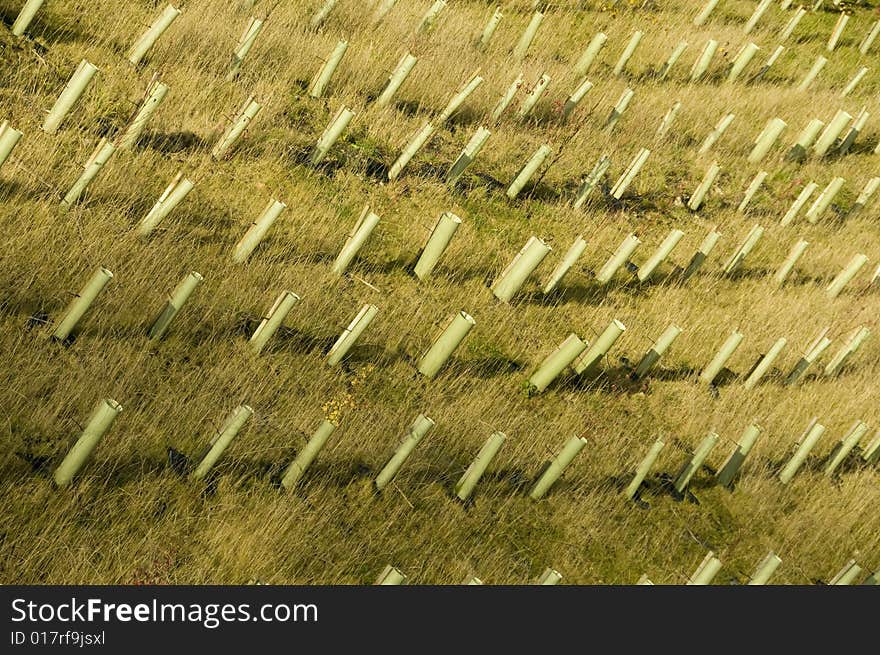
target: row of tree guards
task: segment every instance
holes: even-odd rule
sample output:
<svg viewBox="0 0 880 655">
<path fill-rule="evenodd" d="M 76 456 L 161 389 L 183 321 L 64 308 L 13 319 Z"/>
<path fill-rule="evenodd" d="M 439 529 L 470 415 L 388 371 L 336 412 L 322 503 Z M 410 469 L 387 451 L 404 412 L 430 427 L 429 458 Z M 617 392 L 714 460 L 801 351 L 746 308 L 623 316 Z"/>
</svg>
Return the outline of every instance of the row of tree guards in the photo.
<svg viewBox="0 0 880 655">
<path fill-rule="evenodd" d="M 157 81 L 153 84 L 138 112 L 115 140 L 102 139 L 86 163 L 84 170 L 62 201 L 64 206 L 72 206 L 118 148 L 129 149 L 136 143 L 144 128 L 167 94 L 169 87 Z M 867 122 L 869 114 L 864 109 L 854 118 L 841 109 L 827 125 L 818 119 L 811 120 L 786 155 L 786 161 L 803 159 L 814 140 L 813 153 L 819 157 L 848 152 Z M 388 179 L 395 180 L 417 153 L 484 80 L 475 75 L 452 98 L 444 110 L 415 133 L 388 171 Z M 56 131 L 97 72 L 97 68 L 83 59 L 46 118 L 42 129 L 50 133 Z M 224 157 L 262 108 L 251 96 L 246 101 L 212 151 L 214 158 Z M 311 156 L 312 165 L 320 164 L 356 115 L 344 105 L 337 112 L 319 138 Z M 170 4 L 134 45 L 127 58 L 133 64 L 138 64 L 180 12 Z M 550 144 L 542 144 L 510 183 L 506 195 L 514 200 L 554 151 Z M 348 48 L 348 41 L 339 42 L 317 73 L 309 87 L 309 97 L 321 98 Z M 447 182 L 454 185 L 492 134 L 482 125 L 447 172 Z M 773 118 L 759 135 L 748 158 L 750 163 L 757 163 L 764 159 L 787 125 L 782 119 Z M 387 86 L 377 100 L 378 106 L 388 106 L 418 60 L 407 52 L 390 76 Z M 264 20 L 252 18 L 235 48 L 229 78 L 234 78 L 263 27 Z M 611 190 L 611 197 L 620 200 L 650 155 L 650 150 L 642 148 Z M 686 205 L 697 212 L 720 170 L 718 163 L 714 161 Z M 526 94 L 518 114 L 520 120 L 528 117 L 551 81 L 546 73 Z M 607 39 L 603 33 L 593 39 L 574 67 L 578 77 L 585 75 Z M 504 115 L 517 93 L 524 85 L 522 76 L 518 76 L 492 112 L 492 123 Z M 754 44 L 747 44 L 734 59 L 727 79 L 735 80 L 758 50 Z M 613 130 L 635 93 L 627 87 L 605 123 L 605 131 Z M 719 44 L 710 40 L 691 72 L 692 81 L 698 80 L 705 72 Z M 567 117 L 594 85 L 584 78 L 563 106 L 563 117 Z M 735 114 L 726 114 L 704 142 L 699 152 L 707 152 L 732 122 Z M 744 211 L 768 174 L 761 170 L 747 189 L 739 211 Z M 0 165 L 22 134 L 6 125 L 6 144 L 0 143 Z M 597 176 L 590 176 L 573 202 L 579 207 L 596 186 L 604 170 Z M 641 39 L 641 32 L 636 32 L 614 70 L 622 69 Z M 660 137 L 668 132 L 681 104 L 677 102 L 666 115 L 658 130 Z M 659 74 L 664 78 L 688 45 L 681 41 Z M 827 60 L 821 56 L 798 88 L 807 89 Z M 862 66 L 840 95 L 848 95 L 869 71 Z M 782 52 L 779 46 L 763 69 L 761 74 L 778 59 Z M 540 21 L 532 21 L 526 33 L 537 30 Z M 872 178 L 865 187 L 866 192 L 880 180 Z M 880 29 L 879 21 L 868 36 L 873 35 Z M 826 194 L 828 208 L 835 194 Z M 443 7 L 438 5 L 434 18 Z"/>
<path fill-rule="evenodd" d="M 128 59 L 134 64 L 138 63 L 181 12 L 169 4 L 150 27 L 138 40 L 128 54 Z M 535 11 L 511 52 L 515 60 L 522 61 L 526 56 L 545 18 L 544 11 Z M 784 11 L 791 9 L 792 15 L 779 32 L 778 39 L 784 41 L 790 38 L 808 11 L 804 6 L 792 7 L 792 0 L 781 0 L 780 9 Z M 12 32 L 15 36 L 23 35 L 45 0 L 26 0 L 13 25 Z M 826 49 L 829 53 L 835 50 L 851 17 L 841 2 L 835 0 L 834 5 L 842 10 L 826 44 Z M 483 49 L 488 46 L 504 16 L 499 5 L 490 16 L 476 43 L 477 47 Z M 446 5 L 448 0 L 435 0 L 420 20 L 416 32 L 421 33 L 430 32 Z M 578 63 L 577 70 L 585 73 L 590 64 L 607 41 L 604 34 L 592 41 Z M 616 76 L 621 73 L 627 61 L 631 58 L 643 36 L 642 32 L 637 30 L 626 45 L 614 70 Z M 325 0 L 309 21 L 310 29 L 319 29 L 330 15 L 339 0 Z M 774 0 L 761 0 L 744 26 L 743 32 L 747 35 L 751 33 L 770 7 Z M 370 21 L 374 27 L 382 22 L 396 5 L 398 0 L 379 0 Z M 862 55 L 867 54 L 880 31 L 880 20 L 874 22 L 860 43 L 859 50 Z M 718 0 L 709 0 L 693 18 L 694 26 L 704 26 L 718 4 Z M 236 56 L 243 58 L 239 51 L 250 32 L 246 30 L 236 49 Z M 815 0 L 811 11 L 817 11 L 824 5 L 824 0 Z M 675 54 L 669 59 L 678 59 Z"/>
<path fill-rule="evenodd" d="M 849 149 L 863 127 L 867 113 L 863 111 L 855 118 L 840 110 L 823 132 L 824 123 L 816 118 L 810 122 L 786 156 L 788 160 L 801 157 L 815 139 L 814 151 L 824 156 L 835 142 L 841 143 L 837 149 Z M 180 171 L 139 226 L 140 233 L 147 236 L 192 190 L 195 184 Z M 67 207 L 74 203 L 116 150 L 117 144 L 104 138 L 86 164 L 84 171 L 61 203 Z M 215 157 L 222 157 L 261 108 L 250 97 L 242 107 L 238 118 L 230 126 L 212 150 Z M 845 184 L 844 178 L 834 177 L 806 210 L 805 218 L 815 224 L 827 213 Z M 447 180 L 456 181 L 476 156 L 491 133 L 481 126 L 449 170 Z M 508 197 L 514 200 L 553 150 L 543 144 L 516 176 L 507 191 Z M 759 162 L 787 125 L 780 118 L 771 120 L 758 137 L 749 157 L 750 162 Z M 619 201 L 647 160 L 651 152 L 643 147 L 611 189 L 610 196 Z M 610 165 L 610 158 L 603 156 L 578 190 L 574 202 L 574 207 L 580 207 L 596 188 Z M 694 211 L 699 210 L 721 170 L 716 160 L 710 166 L 703 179 L 688 200 L 687 207 Z M 808 182 L 779 222 L 784 226 L 792 223 L 819 187 L 815 182 Z M 852 216 L 864 210 L 872 200 L 880 184 L 880 177 L 869 178 L 847 214 Z M 0 165 L 5 161 L 22 134 L 4 122 L 0 129 Z M 768 171 L 759 171 L 747 187 L 738 208 L 738 212 L 745 213 L 750 203 L 768 175 Z M 714 145 L 733 120 L 734 114 L 727 114 L 707 137 L 699 151 L 706 152 Z M 138 112 L 134 122 L 123 133 L 119 143 L 130 146 L 143 127 L 142 112 Z M 145 107 L 153 107 L 167 93 L 167 88 L 157 82 Z M 312 161 L 320 161 L 327 152 L 330 136 L 324 132 Z M 340 112 L 336 116 L 345 123 L 351 119 L 351 113 Z M 838 139 L 850 121 L 854 122 L 844 138 Z M 391 173 L 402 170 L 399 159 Z"/>
<path fill-rule="evenodd" d="M 684 236 L 681 230 L 673 229 L 650 256 L 639 266 L 630 261 L 642 241 L 634 234 L 628 235 L 593 277 L 599 285 L 608 285 L 622 269 L 632 272 L 638 284 L 650 282 Z M 626 329 L 621 322 L 614 320 L 592 347 L 573 333 L 551 356 L 531 384 L 540 391 L 578 357 L 584 357 L 585 364 L 575 363 L 574 368 L 579 374 L 596 364 Z M 493 296 L 503 302 L 511 302 L 552 250 L 550 244 L 533 235 L 490 285 Z M 113 277 L 109 269 L 100 266 L 91 276 L 52 328 L 51 336 L 60 341 L 66 341 Z M 431 276 L 462 222 L 459 216 L 446 212 L 441 215 L 430 234 L 411 272 L 419 279 L 426 280 Z M 465 312 L 456 313 L 420 363 L 419 370 L 429 377 L 435 375 L 474 326 L 475 320 Z M 346 273 L 381 220 L 367 205 L 358 218 L 331 267 L 334 274 L 341 276 Z M 176 316 L 205 278 L 199 273 L 191 270 L 176 286 L 148 330 L 151 339 L 160 339 Z M 233 249 L 232 258 L 237 264 L 245 262 L 287 206 L 273 198 Z M 251 337 L 252 347 L 259 353 L 281 325 L 300 298 L 289 290 L 283 290 Z M 365 305 L 347 328 L 327 356 L 331 364 L 339 363 L 378 314 L 377 306 Z M 574 267 L 587 248 L 587 241 L 579 235 L 541 286 L 544 296 L 556 292 L 564 278 Z M 673 277 L 685 282 L 700 269 L 721 238 L 721 234 L 714 228 L 705 236 L 685 268 L 676 267 Z M 763 228 L 756 224 L 723 264 L 722 275 L 735 275 L 763 235 Z M 826 287 L 827 298 L 835 299 L 866 265 L 869 258 L 858 252 Z M 184 195 L 192 183 L 178 177 L 140 223 L 141 233 L 149 231 L 167 206 L 162 204 L 177 196 Z M 869 328 L 861 325 L 848 339 L 839 353 L 826 369 L 826 374 L 837 374 L 848 358 L 870 334 Z M 773 277 L 774 285 L 783 285 L 810 243 L 798 239 Z M 735 332 L 706 370 L 714 372 L 705 380 L 711 383 L 742 340 L 742 334 Z M 671 325 L 657 341 L 653 364 L 681 331 Z M 782 338 L 767 353 L 767 360 L 758 364 L 756 371 L 764 374 L 785 344 Z M 635 369 L 639 377 L 648 370 L 644 361 Z M 875 287 L 880 277 L 879 266 L 869 283 Z"/>
<path fill-rule="evenodd" d="M 880 584 L 880 570 L 873 573 L 865 571 L 858 563 L 856 559 L 851 559 L 825 583 L 831 585 L 851 585 L 855 584 L 870 585 Z M 759 563 L 755 570 L 743 580 L 740 575 L 733 578 L 731 584 L 767 585 L 782 563 L 782 559 L 771 550 Z M 708 585 L 714 582 L 723 566 L 722 562 L 713 551 L 709 551 L 692 574 L 681 581 L 687 585 Z M 388 564 L 375 581 L 373 585 L 408 585 L 408 577 L 396 567 Z M 563 575 L 554 569 L 549 567 L 532 583 L 536 585 L 556 585 L 562 583 Z M 484 581 L 473 575 L 468 575 L 459 585 L 482 585 Z M 647 574 L 643 574 L 635 584 L 640 585 L 654 585 Z"/>
<path fill-rule="evenodd" d="M 855 117 L 842 110 L 837 112 L 827 125 L 819 119 L 812 119 L 782 158 L 786 161 L 803 160 L 811 151 L 818 157 L 849 152 L 865 125 L 870 114 L 864 109 Z M 131 149 L 141 135 L 148 120 L 168 93 L 168 87 L 157 81 L 149 91 L 144 103 L 128 125 L 115 140 L 103 137 L 84 166 L 83 171 L 62 199 L 63 207 L 73 206 L 118 149 Z M 261 110 L 261 105 L 250 96 L 212 149 L 212 157 L 223 158 Z M 454 186 L 490 138 L 491 131 L 481 125 L 448 169 L 445 180 Z M 311 157 L 312 165 L 320 164 L 353 118 L 355 114 L 343 106 L 334 116 L 329 125 L 319 138 Z M 514 201 L 554 152 L 550 144 L 542 144 L 515 175 L 505 194 Z M 773 117 L 757 137 L 748 157 L 749 163 L 761 163 L 788 125 L 781 119 Z M 430 122 L 418 131 L 388 171 L 389 179 L 396 179 L 415 155 L 434 133 L 436 128 Z M 652 153 L 648 148 L 641 148 L 611 188 L 609 196 L 615 200 L 622 198 Z M 831 180 L 806 213 L 806 219 L 815 224 L 828 210 L 845 183 L 844 178 L 836 177 Z M 578 189 L 572 203 L 580 208 L 600 184 L 610 165 L 610 158 L 604 154 Z M 153 210 L 153 220 L 141 227 L 144 233 L 151 231 L 191 190 L 195 183 L 187 179 L 183 188 L 172 196 L 168 190 L 158 201 L 165 206 L 163 211 Z M 687 201 L 687 207 L 693 211 L 700 210 L 722 167 L 715 160 Z M 0 130 L 0 166 L 8 157 L 23 134 L 4 121 Z M 725 115 L 703 141 L 698 152 L 705 153 L 712 149 L 733 121 L 736 114 Z M 744 214 L 769 173 L 763 169 L 757 173 L 745 190 L 737 211 Z M 872 177 L 867 181 L 848 214 L 858 213 L 871 201 L 880 183 L 880 178 Z M 791 223 L 819 185 L 811 181 L 780 222 L 785 225 Z M 627 88 L 605 124 L 611 130 L 628 104 L 633 92 Z M 46 119 L 44 129 L 51 132 L 56 130 L 64 116 L 52 109 Z M 55 104 L 66 111 L 73 105 L 67 88 Z M 76 74 L 93 75 L 95 68 L 83 60 Z M 666 134 L 672 112 L 665 116 L 657 134 Z"/>
<path fill-rule="evenodd" d="M 169 4 L 150 27 L 133 45 L 127 56 L 132 65 L 137 65 L 181 12 Z M 264 19 L 251 17 L 233 52 L 232 61 L 227 79 L 233 80 L 263 27 Z M 544 13 L 538 10 L 533 16 L 511 53 L 517 62 L 523 61 L 544 19 Z M 574 71 L 579 76 L 586 75 L 607 41 L 606 34 L 598 33 L 575 64 Z M 325 73 L 313 82 L 310 96 L 318 97 L 347 49 L 347 42 L 341 41 L 324 66 Z M 735 56 L 727 74 L 728 81 L 735 81 L 761 48 L 749 42 Z M 718 47 L 718 42 L 710 39 L 691 69 L 691 81 L 696 81 L 705 74 Z M 43 0 L 27 0 L 12 28 L 14 35 L 21 37 L 42 4 Z M 613 75 L 620 76 L 642 40 L 643 33 L 637 30 L 630 38 L 613 68 Z M 494 11 L 476 43 L 477 47 L 486 48 L 504 16 L 499 7 Z M 437 0 L 429 9 L 419 24 L 418 32 L 429 32 L 440 13 L 447 5 L 446 0 Z M 850 18 L 850 14 L 842 13 L 829 38 L 826 48 L 828 52 L 834 51 Z M 789 39 L 807 11 L 799 6 L 779 34 L 780 42 Z M 683 41 L 678 43 L 659 73 L 661 79 L 666 77 L 671 69 L 688 47 L 688 43 Z M 861 55 L 867 55 L 880 31 L 880 21 L 876 21 L 861 41 L 859 48 Z M 336 0 L 328 0 L 310 21 L 311 29 L 317 29 L 322 25 L 336 4 Z M 764 12 L 761 7 L 769 6 L 770 0 L 763 0 L 743 31 L 748 35 Z M 383 19 L 395 2 L 381 2 L 374 18 L 374 25 Z M 758 74 L 763 75 L 782 54 L 784 47 L 779 45 Z M 828 60 L 821 56 L 808 75 L 814 78 Z M 695 19 L 695 25 L 703 25 L 706 20 L 699 15 Z"/>
<path fill-rule="evenodd" d="M 649 483 L 652 493 L 668 493 L 679 500 L 690 494 L 689 485 L 697 473 L 704 469 L 707 459 L 721 439 L 718 433 L 710 431 L 683 463 L 675 476 L 659 475 L 647 480 L 666 444 L 662 437 L 656 440 L 638 464 L 631 480 L 622 493 L 626 499 L 643 503 L 641 496 Z M 857 419 L 824 458 L 817 458 L 817 467 L 829 478 L 839 475 L 844 468 L 873 467 L 880 461 L 880 430 L 868 439 L 869 425 Z M 58 487 L 68 487 L 122 411 L 122 405 L 106 397 L 96 407 L 77 441 L 54 471 L 53 478 Z M 188 463 L 188 476 L 193 480 L 204 480 L 215 471 L 215 467 L 235 438 L 253 416 L 254 411 L 249 405 L 240 405 L 230 413 L 202 451 Z M 301 485 L 303 478 L 337 429 L 335 421 L 324 419 L 276 480 L 282 488 L 290 492 Z M 393 481 L 404 464 L 420 443 L 436 425 L 430 417 L 420 414 L 410 426 L 404 438 L 373 480 L 375 492 L 380 493 Z M 507 439 L 505 433 L 496 431 L 490 435 L 452 489 L 453 496 L 464 503 L 471 500 L 476 488 Z M 545 464 L 530 486 L 527 496 L 536 501 L 544 498 L 589 442 L 582 435 L 569 438 L 555 457 Z M 760 425 L 751 424 L 743 432 L 720 467 L 715 471 L 708 469 L 714 484 L 732 491 L 746 459 L 762 432 Z M 813 417 L 791 448 L 791 454 L 784 463 L 772 466 L 781 484 L 788 485 L 805 464 L 827 429 Z"/>
</svg>

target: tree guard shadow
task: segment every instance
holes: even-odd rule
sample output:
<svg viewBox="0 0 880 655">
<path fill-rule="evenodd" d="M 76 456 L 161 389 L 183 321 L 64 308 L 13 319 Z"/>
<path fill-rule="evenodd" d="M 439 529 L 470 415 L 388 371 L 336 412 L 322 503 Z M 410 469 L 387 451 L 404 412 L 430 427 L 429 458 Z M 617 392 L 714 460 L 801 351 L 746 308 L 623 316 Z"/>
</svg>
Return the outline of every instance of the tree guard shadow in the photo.
<svg viewBox="0 0 880 655">
<path fill-rule="evenodd" d="M 147 130 L 138 138 L 136 149 L 149 149 L 166 154 L 172 154 L 184 152 L 192 153 L 208 150 L 211 142 L 194 132 L 189 130 L 170 132 L 163 132 Z"/>
</svg>

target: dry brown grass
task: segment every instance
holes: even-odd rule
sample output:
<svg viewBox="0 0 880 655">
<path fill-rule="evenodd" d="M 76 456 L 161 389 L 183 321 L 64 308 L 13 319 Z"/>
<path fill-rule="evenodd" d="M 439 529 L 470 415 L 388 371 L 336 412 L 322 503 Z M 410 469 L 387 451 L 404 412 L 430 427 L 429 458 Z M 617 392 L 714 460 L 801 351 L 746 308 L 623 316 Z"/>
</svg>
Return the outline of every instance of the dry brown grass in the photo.
<svg viewBox="0 0 880 655">
<path fill-rule="evenodd" d="M 164 3 L 93 0 L 46 3 L 24 40 L 0 33 L 0 117 L 26 133 L 0 177 L 2 406 L 0 577 L 6 583 L 241 583 L 253 577 L 271 583 L 366 583 L 391 562 L 417 583 L 456 583 L 472 572 L 488 583 L 525 583 L 552 565 L 571 583 L 633 583 L 643 571 L 658 583 L 682 583 L 711 547 L 725 563 L 718 581 L 746 577 L 769 549 L 784 558 L 774 582 L 799 583 L 828 578 L 853 555 L 867 571 L 880 567 L 877 469 L 849 467 L 837 481 L 824 478 L 818 464 L 856 417 L 879 428 L 880 340 L 874 335 L 837 380 L 812 376 L 793 389 L 771 379 L 750 392 L 734 381 L 715 396 L 694 383 L 694 375 L 736 325 L 747 335 L 728 367 L 742 374 L 779 335 L 790 342 L 777 367 L 787 372 L 819 330 L 830 325 L 834 342 L 822 366 L 854 327 L 865 323 L 877 331 L 878 290 L 867 288 L 867 269 L 833 302 L 823 288 L 856 251 L 880 260 L 877 205 L 853 219 L 778 225 L 803 182 L 847 178 L 838 204 L 845 210 L 878 167 L 876 117 L 848 156 L 785 166 L 779 156 L 811 117 L 828 120 L 838 108 L 880 116 L 877 51 L 862 59 L 856 49 L 877 11 L 859 8 L 816 85 L 806 94 L 793 89 L 823 47 L 836 17 L 827 11 L 806 16 L 780 62 L 759 83 L 724 84 L 718 55 L 709 80 L 687 85 L 687 72 L 708 37 L 720 40 L 726 62 L 747 39 L 762 46 L 752 71 L 771 53 L 785 18 L 775 5 L 749 38 L 740 31 L 753 2 L 726 0 L 702 29 L 690 25 L 694 2 L 624 3 L 554 2 L 522 67 L 508 55 L 530 17 L 531 2 L 512 2 L 487 53 L 471 47 L 492 9 L 490 2 L 453 0 L 430 35 L 412 34 L 430 0 L 401 0 L 380 28 L 369 27 L 367 2 L 341 0 L 321 32 L 307 31 L 317 1 L 282 2 L 274 9 L 235 83 L 222 77 L 249 12 L 226 0 L 191 0 L 139 70 L 125 62 L 125 52 Z M 765 427 L 734 494 L 711 486 L 706 470 L 693 481 L 699 505 L 649 493 L 650 510 L 626 502 L 619 492 L 658 433 L 669 442 L 652 475 L 675 472 L 710 428 L 723 437 L 707 464 L 718 467 L 752 420 Z M 713 224 L 725 235 L 702 271 L 685 285 L 618 283 L 598 291 L 591 278 L 627 232 L 636 231 L 644 243 L 634 260 L 641 263 L 673 226 L 687 233 L 663 271 L 686 261 Z M 629 326 L 594 386 L 561 381 L 535 399 L 523 394 L 523 383 L 534 366 L 572 330 L 591 340 L 613 317 Z M 119 152 L 76 207 L 64 214 L 58 204 L 102 134 L 115 134 L 138 103 L 155 73 L 172 89 L 134 153 Z M 553 80 L 532 121 L 503 119 L 457 191 L 443 185 L 442 174 L 520 70 L 530 84 L 546 71 Z M 167 467 L 167 448 L 198 453 L 226 413 L 243 401 L 257 413 L 220 461 L 210 493 Z M 55 490 L 50 475 L 97 400 L 113 396 L 126 408 L 69 490 Z M 585 212 L 570 208 L 570 194 L 601 154 L 610 154 L 612 183 L 642 145 L 652 149 L 651 159 L 620 206 L 596 199 Z M 43 312 L 55 318 L 99 263 L 116 273 L 70 346 L 51 343 L 28 319 Z M 404 143 L 476 70 L 486 81 L 393 184 L 374 173 L 392 164 Z M 486 286 L 533 233 L 550 240 L 556 249 L 510 306 L 496 302 Z M 422 380 L 412 365 L 449 314 L 464 307 L 478 324 L 437 380 Z M 341 425 L 297 492 L 287 494 L 270 484 L 332 407 L 342 406 Z M 453 211 L 465 220 L 432 281 L 419 283 L 408 270 L 440 212 Z M 85 56 L 102 71 L 55 137 L 38 128 L 77 62 Z M 420 411 L 438 423 L 382 497 L 373 495 L 370 482 Z M 685 330 L 643 391 L 619 385 L 620 357 L 636 361 L 671 321 Z M 745 217 L 735 212 L 743 190 L 759 168 L 745 162 L 755 136 L 776 115 L 790 126 L 762 167 L 772 172 Z M 558 106 L 577 85 L 569 66 L 599 29 L 610 39 L 590 77 L 596 85 L 568 124 L 558 122 Z M 188 170 L 197 187 L 151 238 L 139 239 L 133 228 L 180 168 Z M 525 493 L 543 463 L 575 433 L 590 443 L 545 501 L 532 502 Z M 365 202 L 383 219 L 347 278 L 334 278 L 329 265 Z M 194 268 L 206 279 L 158 345 L 147 341 L 146 328 L 179 278 Z M 449 490 L 493 429 L 509 437 L 468 506 L 454 500 Z M 245 345 L 255 321 L 284 287 L 303 298 L 260 358 Z M 366 301 L 381 311 L 344 367 L 327 368 L 322 352 Z M 244 266 L 230 261 L 234 244 L 272 195 L 290 207 Z M 828 429 L 807 465 L 787 488 L 774 475 L 809 419 L 817 414 Z M 228 160 L 213 162 L 208 150 L 249 93 L 265 107 Z M 359 113 L 320 171 L 302 160 L 341 103 Z M 527 156 L 547 141 L 559 159 L 514 203 L 503 192 Z M 588 250 L 551 301 L 542 301 L 538 286 L 578 233 L 588 239 Z M 369 103 L 406 49 L 421 58 L 394 106 L 380 111 Z M 340 37 L 351 44 L 325 100 L 309 100 L 303 88 Z M 737 280 L 719 277 L 720 265 L 757 221 L 767 231 Z M 776 291 L 771 274 L 798 237 L 812 242 L 794 280 Z M 713 158 L 724 170 L 698 216 L 675 200 L 693 191 Z M 612 78 L 611 67 L 635 28 L 646 34 L 623 79 Z M 684 38 L 691 45 L 664 84 L 645 76 Z M 630 108 L 610 136 L 599 129 L 626 85 L 637 91 Z M 729 110 L 738 117 L 712 153 L 695 153 L 706 133 Z M 676 99 L 684 104 L 670 139 L 654 140 L 659 120 Z M 853 95 L 837 97 L 863 60 L 872 70 Z M 20 2 L 0 0 L 0 12 L 11 25 Z M 37 471 L 21 456 L 49 458 Z M 253 11 L 263 15 L 274 3 L 261 0 Z"/>
</svg>

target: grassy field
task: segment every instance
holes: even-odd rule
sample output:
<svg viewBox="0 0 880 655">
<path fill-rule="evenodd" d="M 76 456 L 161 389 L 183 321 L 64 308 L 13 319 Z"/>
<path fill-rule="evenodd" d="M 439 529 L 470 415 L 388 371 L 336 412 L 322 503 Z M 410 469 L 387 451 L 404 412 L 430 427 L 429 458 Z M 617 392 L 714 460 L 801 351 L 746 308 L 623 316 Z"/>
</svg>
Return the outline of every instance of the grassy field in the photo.
<svg viewBox="0 0 880 655">
<path fill-rule="evenodd" d="M 22 39 L 8 31 L 22 2 L 0 0 L 0 117 L 25 134 L 0 172 L 0 485 L 0 579 L 4 583 L 207 583 L 368 584 L 390 563 L 416 584 L 454 584 L 474 574 L 488 584 L 527 584 L 551 566 L 572 584 L 633 584 L 644 572 L 657 584 L 683 584 L 711 548 L 724 564 L 715 582 L 744 581 L 770 549 L 783 558 L 773 582 L 799 584 L 828 580 L 852 557 L 867 572 L 880 569 L 880 471 L 851 457 L 833 479 L 822 474 L 823 461 L 856 418 L 871 426 L 863 445 L 880 429 L 879 285 L 868 285 L 880 257 L 878 201 L 856 216 L 846 215 L 867 180 L 879 174 L 880 40 L 865 57 L 857 47 L 880 14 L 871 2 L 857 6 L 834 53 L 824 49 L 839 12 L 807 12 L 777 63 L 760 79 L 750 80 L 773 50 L 791 13 L 774 4 L 749 36 L 742 31 L 756 1 L 723 0 L 703 27 L 691 25 L 701 1 L 553 1 L 523 63 L 510 54 L 533 12 L 531 1 L 504 2 L 504 18 L 487 49 L 473 47 L 495 3 L 451 0 L 430 32 L 415 33 L 430 0 L 400 0 L 378 27 L 371 24 L 372 1 L 341 0 L 319 31 L 308 28 L 319 1 L 191 0 L 137 69 L 125 61 L 128 50 L 165 4 L 146 0 L 48 0 Z M 595 376 L 562 375 L 545 393 L 529 397 L 524 386 L 531 371 L 572 331 L 591 342 L 614 317 L 628 327 Z M 157 77 L 171 89 L 134 149 L 117 153 L 69 212 L 60 203 L 102 136 L 117 137 Z M 864 109 L 872 116 L 847 155 L 787 164 L 781 158 L 810 119 Z M 57 490 L 51 476 L 101 397 L 115 398 L 125 408 L 69 488 Z M 169 448 L 195 459 L 232 409 L 243 402 L 256 411 L 206 481 L 192 481 L 169 464 Z M 686 235 L 648 285 L 623 270 L 604 288 L 594 274 L 629 232 L 643 240 L 632 261 L 642 264 L 673 227 Z M 620 203 L 597 191 L 585 208 L 572 208 L 573 193 L 601 155 L 610 156 L 609 188 L 642 146 L 652 151 L 648 162 Z M 532 234 L 548 240 L 554 249 L 509 305 L 496 300 L 488 287 Z M 476 72 L 485 80 L 393 183 L 385 175 L 407 141 Z M 451 314 L 463 308 L 477 325 L 435 380 L 418 375 L 414 365 Z M 115 275 L 67 345 L 46 338 L 72 296 L 100 264 Z M 42 120 L 82 57 L 101 70 L 55 135 L 41 132 Z M 410 271 L 434 223 L 445 210 L 464 219 L 433 277 L 422 283 Z M 529 87 L 545 73 L 552 79 L 533 115 L 521 122 L 510 112 L 489 126 L 489 113 L 520 72 Z M 296 490 L 281 490 L 274 482 L 325 417 L 339 426 Z M 779 220 L 809 180 L 823 188 L 836 175 L 847 181 L 822 221 Z M 420 412 L 437 423 L 382 495 L 372 482 Z M 509 437 L 467 504 L 454 499 L 452 488 L 488 436 L 497 429 Z M 148 239 L 137 235 L 136 226 L 180 169 L 196 188 Z M 589 443 L 544 500 L 530 500 L 527 492 L 544 464 L 575 434 Z M 382 220 L 346 276 L 333 275 L 332 262 L 366 203 Z M 175 285 L 191 269 L 206 278 L 158 343 L 145 334 Z M 246 342 L 277 295 L 286 288 L 303 298 L 259 357 Z M 609 39 L 587 77 L 596 85 L 566 122 L 559 108 L 580 81 L 571 68 L 597 30 Z M 753 421 L 764 427 L 733 492 L 714 486 L 712 476 Z M 326 366 L 326 351 L 365 302 L 377 305 L 380 313 L 341 366 Z M 232 262 L 233 246 L 272 197 L 288 207 L 244 265 Z M 683 502 L 666 485 L 710 429 L 721 437 Z M 249 94 L 264 107 L 227 158 L 215 162 L 209 151 Z M 828 428 L 795 480 L 783 486 L 776 475 L 813 416 Z M 734 328 L 746 335 L 717 389 L 697 383 L 697 375 Z M 628 370 L 673 321 L 684 331 L 645 381 L 631 382 Z M 357 114 L 321 167 L 307 163 L 315 141 L 342 104 Z M 443 183 L 446 170 L 481 123 L 494 133 L 454 190 Z M 644 507 L 621 493 L 651 444 L 661 434 L 667 443 L 647 482 Z M 225 81 L 232 51 L 251 14 L 266 18 L 265 26 L 234 81 Z M 542 284 L 578 234 L 588 240 L 587 250 L 553 295 L 541 294 Z M 308 84 L 340 38 L 350 45 L 323 99 L 307 97 Z M 545 142 L 554 155 L 514 202 L 504 192 L 526 159 Z M 372 103 L 406 50 L 420 59 L 390 108 Z M 860 324 L 875 331 L 837 377 L 822 376 L 825 364 Z M 781 381 L 826 326 L 834 343 L 795 387 Z M 746 391 L 741 378 L 779 336 L 789 343 L 762 385 Z M 723 237 L 698 274 L 684 284 L 674 276 L 714 225 Z M 746 162 L 756 135 L 775 116 L 789 126 L 762 164 Z M 722 265 L 757 223 L 765 235 L 735 276 L 721 276 Z M 825 287 L 857 252 L 870 262 L 836 300 L 826 297 Z M 683 205 L 716 159 L 723 170 L 698 213 Z M 726 68 L 748 40 L 761 48 L 742 80 L 726 83 Z M 689 84 L 689 69 L 710 37 L 721 44 L 706 79 Z M 783 288 L 772 276 L 799 237 L 811 244 Z M 711 152 L 697 154 L 706 133 L 729 111 L 737 117 Z M 615 78 L 611 69 L 635 29 L 645 34 L 625 73 Z M 635 96 L 612 133 L 602 129 L 609 112 L 627 86 Z M 744 215 L 736 210 L 745 188 L 760 169 L 770 174 Z M 690 45 L 665 81 L 652 74 L 682 39 Z M 807 92 L 795 88 L 820 53 L 829 62 Z M 661 119 L 677 100 L 682 110 L 666 138 L 655 137 Z M 840 99 L 841 90 L 863 64 L 871 70 L 854 92 Z"/>
</svg>

